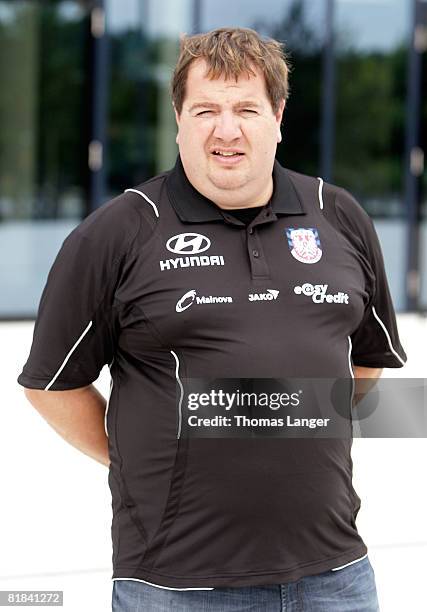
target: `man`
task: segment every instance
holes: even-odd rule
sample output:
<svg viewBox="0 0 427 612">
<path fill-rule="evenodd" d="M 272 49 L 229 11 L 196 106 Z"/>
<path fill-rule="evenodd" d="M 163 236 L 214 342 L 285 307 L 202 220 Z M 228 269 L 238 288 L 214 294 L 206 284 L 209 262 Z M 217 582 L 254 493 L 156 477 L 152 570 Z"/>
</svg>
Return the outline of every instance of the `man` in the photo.
<svg viewBox="0 0 427 612">
<path fill-rule="evenodd" d="M 30 356 L 19 378 L 29 400 L 67 441 L 108 467 L 113 507 L 113 611 L 148 610 L 314 610 L 367 612 L 378 610 L 374 573 L 354 521 L 361 503 L 352 486 L 351 439 L 257 435 L 255 427 L 248 435 L 221 435 L 219 426 L 205 427 L 210 433 L 194 433 L 193 422 L 201 431 L 206 421 L 196 416 L 210 411 L 226 420 L 226 411 L 200 401 L 186 411 L 185 392 L 194 381 L 336 378 L 377 378 L 383 367 L 401 367 L 407 359 L 399 339 L 379 244 L 371 219 L 346 190 L 282 167 L 274 160 L 288 91 L 288 64 L 279 42 L 261 39 L 253 30 L 225 28 L 183 39 L 171 89 L 178 128 L 179 155 L 174 169 L 128 190 L 87 217 L 66 239 L 50 272 L 39 309 Z M 113 383 L 108 404 L 92 385 L 104 364 L 109 363 Z"/>
</svg>

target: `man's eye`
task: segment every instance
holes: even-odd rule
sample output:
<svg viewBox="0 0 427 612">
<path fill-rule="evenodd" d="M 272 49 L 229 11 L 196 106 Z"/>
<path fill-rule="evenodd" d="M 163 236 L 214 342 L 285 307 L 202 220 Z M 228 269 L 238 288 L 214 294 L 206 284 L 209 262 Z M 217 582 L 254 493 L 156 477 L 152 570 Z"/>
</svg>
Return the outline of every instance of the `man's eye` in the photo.
<svg viewBox="0 0 427 612">
<path fill-rule="evenodd" d="M 241 112 L 253 114 L 256 114 L 256 111 L 252 109 L 242 109 Z"/>
<path fill-rule="evenodd" d="M 211 110 L 207 110 L 205 111 L 204 111 L 197 113 L 197 116 L 202 116 L 213 112 Z"/>
</svg>

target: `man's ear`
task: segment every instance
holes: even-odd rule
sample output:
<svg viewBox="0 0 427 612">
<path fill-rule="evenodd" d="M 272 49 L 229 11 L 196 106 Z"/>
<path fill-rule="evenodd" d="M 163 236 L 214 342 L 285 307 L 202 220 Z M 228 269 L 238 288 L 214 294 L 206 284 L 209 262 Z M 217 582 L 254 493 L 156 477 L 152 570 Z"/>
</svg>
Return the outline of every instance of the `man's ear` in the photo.
<svg viewBox="0 0 427 612">
<path fill-rule="evenodd" d="M 281 123 L 282 123 L 284 108 L 285 110 L 286 100 L 282 99 L 279 104 L 279 106 L 275 116 L 277 124 L 277 141 L 279 144 L 282 140 L 281 127 Z"/>
<path fill-rule="evenodd" d="M 176 143 L 179 144 L 179 131 L 180 117 L 174 104 L 173 103 L 173 107 L 178 130 L 177 132 L 176 139 Z"/>
<path fill-rule="evenodd" d="M 279 126 L 282 121 L 282 118 L 286 103 L 285 99 L 282 99 L 279 104 L 277 112 L 275 113 L 275 117 L 278 124 Z"/>
</svg>

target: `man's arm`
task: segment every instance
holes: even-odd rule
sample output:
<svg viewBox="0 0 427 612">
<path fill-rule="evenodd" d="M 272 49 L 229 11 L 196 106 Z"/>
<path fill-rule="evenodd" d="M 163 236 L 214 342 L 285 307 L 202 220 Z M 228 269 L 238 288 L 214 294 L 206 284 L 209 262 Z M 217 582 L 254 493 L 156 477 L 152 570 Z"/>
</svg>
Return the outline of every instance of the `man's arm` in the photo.
<svg viewBox="0 0 427 612">
<path fill-rule="evenodd" d="M 359 366 L 354 366 L 355 389 L 354 398 L 354 404 L 358 403 L 363 399 L 364 395 L 370 391 L 374 387 L 377 380 L 382 375 L 383 368 L 371 368 Z"/>
<path fill-rule="evenodd" d="M 90 457 L 108 467 L 110 462 L 108 448 L 108 439 L 105 431 L 104 422 L 106 407 L 106 400 L 92 384 L 88 386 L 65 391 L 49 391 L 25 388 L 25 395 L 29 401 L 56 432 L 70 444 Z"/>
</svg>

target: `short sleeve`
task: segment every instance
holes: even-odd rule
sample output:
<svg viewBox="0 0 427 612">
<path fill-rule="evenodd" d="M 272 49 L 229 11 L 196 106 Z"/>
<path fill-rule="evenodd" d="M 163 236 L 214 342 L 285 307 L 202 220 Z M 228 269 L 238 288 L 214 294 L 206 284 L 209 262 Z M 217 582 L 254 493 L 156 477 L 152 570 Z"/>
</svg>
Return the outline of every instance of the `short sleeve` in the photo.
<svg viewBox="0 0 427 612">
<path fill-rule="evenodd" d="M 335 201 L 336 203 L 337 215 L 348 231 L 353 234 L 353 242 L 361 252 L 371 273 L 370 293 L 369 300 L 366 305 L 364 315 L 358 327 L 351 336 L 352 346 L 352 358 L 354 365 L 376 368 L 396 368 L 401 367 L 406 363 L 407 358 L 399 338 L 395 312 L 386 275 L 383 256 L 378 236 L 371 218 L 347 190 L 340 189 Z"/>
<path fill-rule="evenodd" d="M 86 386 L 95 381 L 104 365 L 111 362 L 114 355 L 114 294 L 127 249 L 131 243 L 138 228 L 139 218 L 129 219 L 129 207 L 116 199 L 102 206 L 89 216 L 66 237 L 49 272 L 39 304 L 29 356 L 17 380 L 19 384 L 28 388 L 49 390 L 66 390 Z"/>
</svg>

